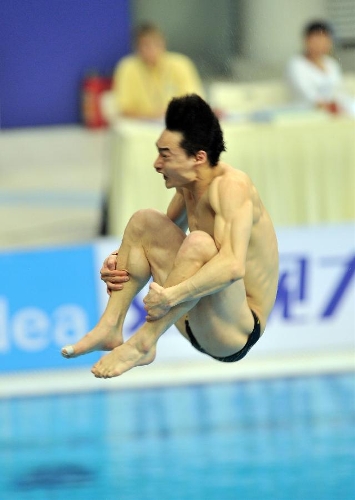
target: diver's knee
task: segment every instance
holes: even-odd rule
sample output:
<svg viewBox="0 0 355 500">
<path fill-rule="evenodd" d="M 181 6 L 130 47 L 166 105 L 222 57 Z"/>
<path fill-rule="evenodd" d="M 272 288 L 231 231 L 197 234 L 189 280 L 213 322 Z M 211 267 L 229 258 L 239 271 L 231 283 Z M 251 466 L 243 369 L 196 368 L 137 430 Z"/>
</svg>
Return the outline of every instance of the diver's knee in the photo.
<svg viewBox="0 0 355 500">
<path fill-rule="evenodd" d="M 204 263 L 208 261 L 215 256 L 218 252 L 214 241 L 212 237 L 207 233 L 203 231 L 197 230 L 198 231 L 193 231 L 187 235 L 181 247 L 179 252 L 179 256 L 185 259 L 196 259 L 200 260 Z"/>
<path fill-rule="evenodd" d="M 166 218 L 166 215 L 159 211 L 154 209 L 141 209 L 135 212 L 131 217 L 128 223 L 128 227 L 132 228 L 139 231 L 149 231 L 149 229 L 156 230 L 157 226 L 162 223 L 161 222 L 163 218 Z"/>
</svg>

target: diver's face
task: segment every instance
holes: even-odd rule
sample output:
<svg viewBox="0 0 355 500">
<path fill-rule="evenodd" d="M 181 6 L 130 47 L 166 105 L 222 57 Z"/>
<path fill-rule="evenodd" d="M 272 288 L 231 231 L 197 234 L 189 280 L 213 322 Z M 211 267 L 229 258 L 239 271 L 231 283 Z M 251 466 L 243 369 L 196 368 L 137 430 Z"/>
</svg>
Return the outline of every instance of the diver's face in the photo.
<svg viewBox="0 0 355 500">
<path fill-rule="evenodd" d="M 182 134 L 179 132 L 173 132 L 165 129 L 156 143 L 156 145 L 158 152 L 158 156 L 154 162 L 154 166 L 157 172 L 161 174 L 164 177 L 166 188 L 181 188 L 191 183 L 196 179 L 195 158 L 194 156 L 188 156 L 186 152 L 181 146 L 181 142 L 183 138 Z"/>
</svg>

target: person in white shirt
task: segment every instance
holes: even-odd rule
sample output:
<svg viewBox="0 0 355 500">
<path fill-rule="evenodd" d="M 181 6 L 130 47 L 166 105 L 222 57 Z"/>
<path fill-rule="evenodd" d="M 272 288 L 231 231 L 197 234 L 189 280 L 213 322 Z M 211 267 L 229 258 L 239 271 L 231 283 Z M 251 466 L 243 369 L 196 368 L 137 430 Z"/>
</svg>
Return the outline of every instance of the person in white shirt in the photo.
<svg viewBox="0 0 355 500">
<path fill-rule="evenodd" d="M 325 110 L 334 113 L 342 112 L 346 110 L 348 100 L 342 88 L 343 81 L 342 70 L 337 60 L 330 55 L 333 44 L 332 28 L 327 23 L 316 21 L 307 25 L 304 30 L 304 53 L 294 56 L 287 65 L 286 76 L 287 81 L 296 100 Z"/>
</svg>

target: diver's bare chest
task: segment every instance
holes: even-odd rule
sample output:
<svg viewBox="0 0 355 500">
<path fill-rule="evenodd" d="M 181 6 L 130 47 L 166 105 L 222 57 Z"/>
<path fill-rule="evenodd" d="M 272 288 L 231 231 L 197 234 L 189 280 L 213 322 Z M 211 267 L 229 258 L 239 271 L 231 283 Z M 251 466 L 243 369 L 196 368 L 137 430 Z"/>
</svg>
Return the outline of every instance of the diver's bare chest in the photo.
<svg viewBox="0 0 355 500">
<path fill-rule="evenodd" d="M 209 205 L 200 203 L 196 205 L 191 204 L 187 206 L 187 211 L 188 223 L 190 231 L 199 230 L 206 232 L 212 236 L 214 229 L 214 213 Z"/>
</svg>

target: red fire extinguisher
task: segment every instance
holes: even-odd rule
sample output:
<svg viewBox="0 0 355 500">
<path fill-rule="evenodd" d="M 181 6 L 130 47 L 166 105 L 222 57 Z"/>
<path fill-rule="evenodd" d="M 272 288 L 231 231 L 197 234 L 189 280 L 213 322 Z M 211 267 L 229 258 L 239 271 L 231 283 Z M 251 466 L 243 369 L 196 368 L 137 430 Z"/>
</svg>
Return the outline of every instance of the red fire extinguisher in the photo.
<svg viewBox="0 0 355 500">
<path fill-rule="evenodd" d="M 85 125 L 89 128 L 101 128 L 107 126 L 107 123 L 102 114 L 101 109 L 101 94 L 105 91 L 110 90 L 112 86 L 112 78 L 103 76 L 97 73 L 91 73 L 85 77 L 82 84 L 82 118 Z"/>
</svg>

